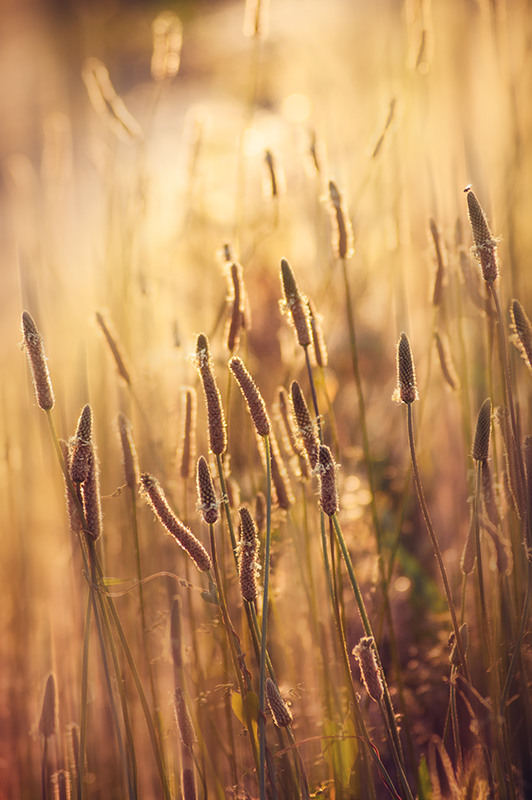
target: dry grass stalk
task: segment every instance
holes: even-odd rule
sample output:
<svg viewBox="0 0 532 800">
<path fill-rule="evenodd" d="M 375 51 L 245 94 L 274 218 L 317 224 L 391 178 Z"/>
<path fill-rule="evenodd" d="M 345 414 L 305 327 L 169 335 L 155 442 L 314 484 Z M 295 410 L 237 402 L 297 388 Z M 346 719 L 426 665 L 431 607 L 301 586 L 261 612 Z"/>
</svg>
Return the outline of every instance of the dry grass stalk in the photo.
<svg viewBox="0 0 532 800">
<path fill-rule="evenodd" d="M 486 513 L 492 524 L 497 527 L 501 523 L 501 518 L 497 504 L 490 465 L 488 460 L 483 460 L 481 466 L 481 492 Z"/>
<path fill-rule="evenodd" d="M 432 304 L 436 309 L 441 305 L 443 294 L 444 275 L 445 271 L 439 231 L 434 220 L 430 218 L 429 226 L 435 249 L 437 266 L 432 299 Z"/>
<path fill-rule="evenodd" d="M 483 403 L 479 411 L 476 425 L 474 441 L 471 455 L 474 460 L 483 462 L 488 459 L 491 427 L 491 401 L 488 397 Z"/>
<path fill-rule="evenodd" d="M 96 112 L 104 118 L 112 131 L 120 140 L 128 142 L 142 137 L 141 127 L 127 109 L 124 102 L 115 90 L 111 82 L 108 71 L 104 64 L 96 58 L 86 59 L 82 72 L 82 76 L 91 102 Z"/>
<path fill-rule="evenodd" d="M 456 642 L 456 638 L 454 632 L 452 632 L 449 638 L 450 655 L 449 657 L 450 663 L 454 666 L 459 667 L 461 663 L 459 651 Z M 469 645 L 469 628 L 466 622 L 459 627 L 459 633 L 461 640 L 463 652 L 467 653 Z"/>
<path fill-rule="evenodd" d="M 182 610 L 182 602 L 180 597 L 176 596 L 172 602 L 170 618 L 170 638 L 172 658 L 174 667 L 179 670 L 183 667 L 183 643 L 182 620 L 181 612 Z"/>
<path fill-rule="evenodd" d="M 320 504 L 324 513 L 331 517 L 338 511 L 339 503 L 338 499 L 336 475 L 336 466 L 330 448 L 325 445 L 319 445 L 318 460 L 315 470 L 319 478 L 320 486 Z"/>
<path fill-rule="evenodd" d="M 393 395 L 394 401 L 410 404 L 418 399 L 415 370 L 409 339 L 404 331 L 400 336 L 397 347 L 397 387 Z"/>
<path fill-rule="evenodd" d="M 492 283 L 497 279 L 499 272 L 498 265 L 497 244 L 497 240 L 493 238 L 487 220 L 486 216 L 471 188 L 468 186 L 465 190 L 467 197 L 468 211 L 473 235 L 474 245 L 472 251 L 480 265 L 483 278 L 488 283 Z"/>
<path fill-rule="evenodd" d="M 270 432 L 270 423 L 264 401 L 254 381 L 239 357 L 233 356 L 229 362 L 229 367 L 240 388 L 249 410 L 254 425 L 257 433 L 260 437 L 267 436 Z"/>
<path fill-rule="evenodd" d="M 181 742 L 188 750 L 192 750 L 197 741 L 193 723 L 189 712 L 187 706 L 183 691 L 180 687 L 176 687 L 174 694 L 174 700 L 176 719 L 180 736 Z"/>
<path fill-rule="evenodd" d="M 122 461 L 125 480 L 127 485 L 131 490 L 135 491 L 139 482 L 139 467 L 137 454 L 133 438 L 131 424 L 127 418 L 123 413 L 119 413 L 117 420 L 122 452 Z"/>
<path fill-rule="evenodd" d="M 106 340 L 114 360 L 117 371 L 120 376 L 128 386 L 131 384 L 130 374 L 127 368 L 115 335 L 111 331 L 103 316 L 100 312 L 96 312 L 95 318 Z"/>
<path fill-rule="evenodd" d="M 270 432 L 271 460 L 271 467 L 272 481 L 276 496 L 277 505 L 284 510 L 288 510 L 295 502 L 290 483 L 289 477 L 280 452 L 278 444 L 273 432 Z"/>
<path fill-rule="evenodd" d="M 151 75 L 155 81 L 172 80 L 177 74 L 179 69 L 182 43 L 182 24 L 177 15 L 170 11 L 164 11 L 155 18 L 152 24 L 153 42 L 153 48 L 151 62 Z"/>
<path fill-rule="evenodd" d="M 440 365 L 444 378 L 452 390 L 456 389 L 459 384 L 458 378 L 456 374 L 450 353 L 447 340 L 441 337 L 439 333 L 435 331 L 434 337 Z"/>
<path fill-rule="evenodd" d="M 22 315 L 22 325 L 25 348 L 31 368 L 38 406 L 43 410 L 49 411 L 54 407 L 54 396 L 45 354 L 42 337 L 37 328 L 33 319 L 28 311 L 24 311 Z"/>
<path fill-rule="evenodd" d="M 196 347 L 196 366 L 200 374 L 203 386 L 207 409 L 210 448 L 214 455 L 221 455 L 225 450 L 227 442 L 225 420 L 219 390 L 213 372 L 208 340 L 206 334 L 200 333 L 197 338 Z"/>
<path fill-rule="evenodd" d="M 187 386 L 184 390 L 184 408 L 183 423 L 178 458 L 180 476 L 185 479 L 190 478 L 192 471 L 192 465 L 195 459 L 196 433 L 196 421 L 197 411 L 196 394 L 194 388 Z"/>
<path fill-rule="evenodd" d="M 192 559 L 200 571 L 208 571 L 211 567 L 211 559 L 203 546 L 190 530 L 179 520 L 169 506 L 162 488 L 155 477 L 147 473 L 142 473 L 141 480 L 142 493 L 163 525 Z"/>
<path fill-rule="evenodd" d="M 532 325 L 519 301 L 514 299 L 511 305 L 511 316 L 512 330 L 513 334 L 512 339 L 519 351 L 529 370 L 532 371 Z"/>
<path fill-rule="evenodd" d="M 227 348 L 231 354 L 238 349 L 240 338 L 240 332 L 246 327 L 245 322 L 245 293 L 243 281 L 243 271 L 241 265 L 233 261 L 230 266 L 231 288 L 231 293 L 230 300 L 232 304 L 232 308 L 227 333 Z"/>
<path fill-rule="evenodd" d="M 463 574 L 467 575 L 471 573 L 475 566 L 477 553 L 476 548 L 476 527 L 475 518 L 472 512 L 465 543 L 460 562 L 460 567 Z"/>
<path fill-rule="evenodd" d="M 244 36 L 262 40 L 267 39 L 269 23 L 269 0 L 245 0 L 245 6 L 243 28 Z"/>
<path fill-rule="evenodd" d="M 377 662 L 375 650 L 375 642 L 373 637 L 363 637 L 353 649 L 353 654 L 358 662 L 363 683 L 370 697 L 376 702 L 380 702 L 384 694 L 384 688 L 381 674 Z"/>
<path fill-rule="evenodd" d="M 214 485 L 208 464 L 204 457 L 200 456 L 197 463 L 196 480 L 197 490 L 199 502 L 199 508 L 206 524 L 214 524 L 217 520 L 219 516 L 218 506 L 219 506 L 216 496 Z"/>
<path fill-rule="evenodd" d="M 70 439 L 70 474 L 73 482 L 79 484 L 83 483 L 87 478 L 89 473 L 92 449 L 92 410 L 90 405 L 86 404 L 82 410 L 77 425 L 75 436 Z"/>
<path fill-rule="evenodd" d="M 311 419 L 307 404 L 297 381 L 293 381 L 291 385 L 291 400 L 293 412 L 297 430 L 300 440 L 309 462 L 311 469 L 314 470 L 318 461 L 319 440 L 316 434 L 316 429 Z"/>
<path fill-rule="evenodd" d="M 508 408 L 504 406 L 498 406 L 495 411 L 495 419 L 498 425 L 503 440 L 506 464 L 507 484 L 515 511 L 520 519 L 525 519 L 527 505 L 524 487 L 522 485 L 518 463 L 518 455 L 516 451 L 518 445 L 515 441 L 511 427 L 510 416 Z"/>
<path fill-rule="evenodd" d="M 494 546 L 496 558 L 496 566 L 497 572 L 501 575 L 510 575 L 513 569 L 513 557 L 511 549 L 509 545 L 503 538 L 496 527 L 487 519 L 483 518 L 481 521 L 483 529 L 488 533 Z"/>
<path fill-rule="evenodd" d="M 296 334 L 299 345 L 305 347 L 311 344 L 310 324 L 309 323 L 307 299 L 299 292 L 293 271 L 287 260 L 284 257 L 281 261 L 281 279 L 284 298 L 282 307 L 290 313 L 292 321 Z"/>
<path fill-rule="evenodd" d="M 65 478 L 65 491 L 70 530 L 74 534 L 80 533 L 83 527 L 77 502 L 73 495 Z M 70 469 L 71 449 L 69 443 L 62 439 L 58 441 L 68 474 L 70 474 Z M 82 502 L 80 494 L 79 496 L 80 502 Z"/>
<path fill-rule="evenodd" d="M 354 253 L 352 228 L 344 207 L 341 195 L 334 181 L 330 179 L 329 186 L 330 210 L 333 232 L 333 249 L 337 258 L 344 259 L 351 257 Z"/>
<path fill-rule="evenodd" d="M 269 676 L 266 680 L 266 695 L 273 720 L 276 726 L 280 728 L 291 726 L 293 719 L 292 714 L 287 704 L 283 699 L 276 684 Z"/>
<path fill-rule="evenodd" d="M 314 354 L 317 366 L 324 368 L 328 363 L 328 354 L 321 323 L 321 317 L 316 312 L 313 302 L 308 299 L 308 308 Z"/>
<path fill-rule="evenodd" d="M 239 510 L 240 519 L 239 532 L 240 533 L 238 559 L 240 588 L 243 599 L 249 602 L 256 601 L 258 592 L 257 585 L 257 576 L 259 569 L 258 554 L 259 542 L 256 525 L 248 509 L 243 505 Z"/>
<path fill-rule="evenodd" d="M 269 179 L 269 183 L 271 195 L 274 198 L 278 196 L 279 190 L 278 179 L 277 181 L 275 160 L 273 155 L 271 151 L 267 149 L 264 154 L 264 158 L 267 169 Z"/>
<path fill-rule="evenodd" d="M 56 732 L 56 719 L 57 715 L 56 694 L 56 685 L 54 673 L 50 673 L 47 679 L 44 692 L 41 713 L 38 726 L 39 733 L 46 739 L 52 737 Z"/>
</svg>

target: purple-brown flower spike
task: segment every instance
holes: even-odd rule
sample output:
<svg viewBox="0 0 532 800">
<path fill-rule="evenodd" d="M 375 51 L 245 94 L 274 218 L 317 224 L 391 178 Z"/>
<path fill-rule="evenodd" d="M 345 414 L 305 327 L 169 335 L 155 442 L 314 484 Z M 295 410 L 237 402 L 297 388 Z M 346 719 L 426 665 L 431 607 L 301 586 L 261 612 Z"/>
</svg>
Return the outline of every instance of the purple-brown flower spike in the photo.
<svg viewBox="0 0 532 800">
<path fill-rule="evenodd" d="M 397 387 L 393 395 L 392 399 L 407 404 L 413 403 L 418 397 L 414 364 L 409 340 L 406 333 L 402 332 L 397 347 Z"/>
<path fill-rule="evenodd" d="M 202 381 L 207 408 L 208 426 L 210 448 L 214 455 L 220 455 L 224 452 L 227 442 L 225 421 L 220 393 L 214 376 L 209 349 L 209 343 L 206 334 L 200 333 L 197 338 L 196 347 L 196 365 Z"/>
<path fill-rule="evenodd" d="M 200 456 L 197 463 L 196 480 L 199 503 L 199 508 L 206 524 L 213 524 L 217 521 L 219 514 L 217 501 L 212 477 L 206 459 L 202 456 Z"/>
<path fill-rule="evenodd" d="M 38 404 L 41 409 L 47 411 L 52 410 L 54 403 L 54 397 L 44 349 L 42 337 L 37 328 L 33 319 L 28 311 L 24 311 L 22 315 L 22 324 L 24 340 L 24 344 L 30 365 Z"/>
<path fill-rule="evenodd" d="M 239 357 L 235 356 L 229 360 L 229 367 L 240 388 L 245 400 L 258 435 L 262 437 L 267 436 L 270 431 L 270 423 L 264 401 L 254 381 Z"/>
<path fill-rule="evenodd" d="M 497 240 L 493 237 L 489 228 L 486 216 L 470 186 L 465 189 L 467 197 L 468 211 L 474 242 L 473 253 L 480 265 L 484 280 L 488 283 L 493 283 L 497 278 L 499 274 L 497 248 Z"/>
<path fill-rule="evenodd" d="M 284 297 L 284 306 L 290 313 L 292 321 L 297 337 L 299 345 L 303 347 L 308 347 L 311 343 L 311 337 L 309 317 L 307 301 L 305 297 L 299 293 L 294 274 L 290 265 L 286 259 L 282 257 L 281 262 L 281 278 Z"/>
</svg>

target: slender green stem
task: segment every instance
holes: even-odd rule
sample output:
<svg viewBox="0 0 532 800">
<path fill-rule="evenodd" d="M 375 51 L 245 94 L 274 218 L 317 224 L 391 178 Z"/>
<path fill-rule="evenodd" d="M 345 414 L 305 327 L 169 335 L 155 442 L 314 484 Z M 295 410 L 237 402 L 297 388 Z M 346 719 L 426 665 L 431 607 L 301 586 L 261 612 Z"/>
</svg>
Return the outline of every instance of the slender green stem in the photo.
<svg viewBox="0 0 532 800">
<path fill-rule="evenodd" d="M 270 444 L 268 436 L 263 436 L 265 446 L 267 479 L 266 496 L 266 526 L 263 580 L 262 624 L 261 629 L 260 654 L 259 697 L 259 784 L 260 800 L 266 800 L 266 728 L 265 700 L 266 663 L 267 641 L 268 606 L 270 562 L 271 534 L 271 473 Z"/>
<path fill-rule="evenodd" d="M 412 403 L 407 404 L 408 415 L 407 419 L 409 444 L 414 480 L 422 513 L 432 544 L 439 568 L 452 621 L 457 646 L 465 678 L 470 684 L 470 677 L 463 646 L 459 631 L 459 627 L 447 574 L 440 547 L 434 530 L 425 498 L 416 457 L 413 429 Z"/>
<path fill-rule="evenodd" d="M 89 591 L 85 621 L 82 672 L 81 699 L 80 730 L 80 747 L 79 762 L 77 766 L 78 800 L 83 800 L 85 793 L 84 771 L 85 769 L 85 754 L 87 727 L 88 676 L 90 639 L 90 629 L 92 605 L 91 590 Z"/>
</svg>

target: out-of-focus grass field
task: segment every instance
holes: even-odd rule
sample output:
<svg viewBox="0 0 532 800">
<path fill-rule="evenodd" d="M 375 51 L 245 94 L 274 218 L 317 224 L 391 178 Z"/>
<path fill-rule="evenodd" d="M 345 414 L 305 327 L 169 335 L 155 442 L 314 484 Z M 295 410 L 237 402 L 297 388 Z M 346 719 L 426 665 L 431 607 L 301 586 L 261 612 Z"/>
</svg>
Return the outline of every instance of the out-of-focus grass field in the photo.
<svg viewBox="0 0 532 800">
<path fill-rule="evenodd" d="M 70 729 L 81 724 L 83 641 L 89 641 L 85 797 L 127 797 L 95 628 L 85 632 L 88 578 L 67 518 L 64 484 L 45 415 L 37 406 L 20 330 L 20 312 L 28 308 L 42 333 L 56 401 L 52 414 L 59 437 L 73 437 L 80 409 L 90 402 L 100 464 L 104 532 L 99 545 L 104 572 L 151 706 L 159 706 L 161 745 L 171 796 L 180 797 L 183 753 L 174 716 L 170 610 L 174 596 L 181 597 L 185 692 L 198 737 L 193 755 L 198 797 L 259 797 L 248 733 L 235 711 L 236 684 L 217 607 L 200 593 L 210 587 L 141 501 L 135 506 L 124 484 L 116 419 L 120 410 L 131 419 L 141 470 L 156 474 L 177 514 L 208 548 L 210 535 L 198 512 L 194 478 L 179 475 L 178 456 L 183 420 L 183 386 L 196 387 L 198 406 L 196 455 L 209 456 L 204 401 L 193 358 L 197 333 L 207 333 L 229 426 L 225 470 L 239 503 L 255 508 L 256 492 L 266 490 L 264 468 L 247 413 L 228 370 L 225 332 L 230 304 L 224 244 L 243 268 L 248 320 L 238 351 L 264 396 L 289 474 L 293 503 L 287 512 L 274 504 L 268 645 L 282 694 L 291 701 L 294 736 L 313 797 L 368 798 L 390 796 L 353 720 L 353 688 L 370 737 L 402 798 L 378 706 L 368 700 L 352 650 L 364 633 L 339 552 L 334 546 L 336 593 L 353 679 L 346 676 L 323 564 L 316 478 L 302 479 L 275 412 L 278 386 L 298 380 L 311 404 L 304 354 L 281 308 L 280 258 L 289 259 L 299 286 L 321 318 L 329 365 L 314 371 L 325 439 L 337 457 L 341 523 L 374 628 L 402 735 L 411 794 L 426 798 L 531 797 L 530 627 L 526 626 L 503 723 L 492 721 L 519 630 L 527 583 L 524 534 L 506 486 L 502 439 L 494 427 L 490 456 L 501 519 L 498 531 L 513 556 L 513 570 L 499 574 L 490 537 L 482 541 L 491 655 L 484 645 L 475 572 L 468 577 L 464 600 L 461 562 L 476 479 L 470 453 L 478 409 L 488 395 L 494 407 L 507 403 L 499 362 L 496 318 L 482 306 L 489 297 L 473 256 L 464 187 L 471 183 L 499 240 L 501 274 L 498 286 L 507 338 L 512 297 L 532 315 L 532 103 L 532 9 L 526 0 L 373 2 L 272 0 L 261 36 L 244 35 L 244 3 L 176 3 L 171 9 L 183 23 L 178 75 L 160 82 L 151 77 L 152 22 L 164 8 L 156 4 L 131 6 L 87 2 L 55 14 L 38 5 L 7 6 L 0 41 L 0 584 L 0 799 L 39 797 L 44 744 L 39 722 L 46 678 L 53 671 L 57 690 L 57 730 L 47 743 L 47 772 L 67 770 L 78 797 Z M 458 759 L 448 714 L 451 668 L 447 643 L 452 629 L 439 575 L 412 484 L 404 408 L 394 403 L 396 341 L 406 330 L 414 353 L 421 402 L 415 404 L 417 453 L 425 492 L 456 600 L 471 633 L 468 656 L 474 692 L 458 680 L 458 713 L 464 759 Z M 364 450 L 341 263 L 334 253 L 328 183 L 335 180 L 354 230 L 354 253 L 346 262 L 370 452 Z M 118 654 L 138 760 L 138 797 L 163 797 L 143 713 L 122 652 Z M 231 616 L 257 693 L 259 676 L 224 522 L 215 529 Z M 82 75 L 99 58 L 136 124 L 128 130 L 91 104 Z M 267 718 L 267 737 L 279 777 L 279 797 L 298 797 L 296 748 Z M 522 439 L 530 433 L 530 372 L 509 341 L 510 370 Z M 132 385 L 121 380 L 94 314 L 101 310 L 124 353 Z M 133 526 L 137 514 L 147 631 L 142 637 Z M 372 509 L 377 516 L 393 628 L 385 611 Z M 435 345 L 435 332 L 449 349 L 456 387 L 445 380 Z M 433 304 L 438 243 L 441 254 L 442 300 Z M 278 192 L 274 195 L 265 155 L 272 153 Z M 148 692 L 150 663 L 156 698 Z"/>
</svg>

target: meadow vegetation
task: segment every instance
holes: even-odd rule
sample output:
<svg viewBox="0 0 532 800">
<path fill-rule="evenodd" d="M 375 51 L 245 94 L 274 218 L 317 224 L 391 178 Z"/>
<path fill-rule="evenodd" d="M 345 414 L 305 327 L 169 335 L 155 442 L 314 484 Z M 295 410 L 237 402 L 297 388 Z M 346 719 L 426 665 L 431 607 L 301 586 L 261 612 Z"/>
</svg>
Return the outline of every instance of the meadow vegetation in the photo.
<svg viewBox="0 0 532 800">
<path fill-rule="evenodd" d="M 25 151 L 2 144 L 3 274 L 0 490 L 2 593 L 0 616 L 0 798 L 261 798 L 522 800 L 532 796 L 532 659 L 531 655 L 532 525 L 532 282 L 528 281 L 532 206 L 532 16 L 525 0 L 330 2 L 250 2 L 246 4 L 181 4 L 169 9 L 86 6 L 68 20 L 52 20 L 39 32 L 49 51 L 36 95 L 37 140 Z"/>
</svg>

